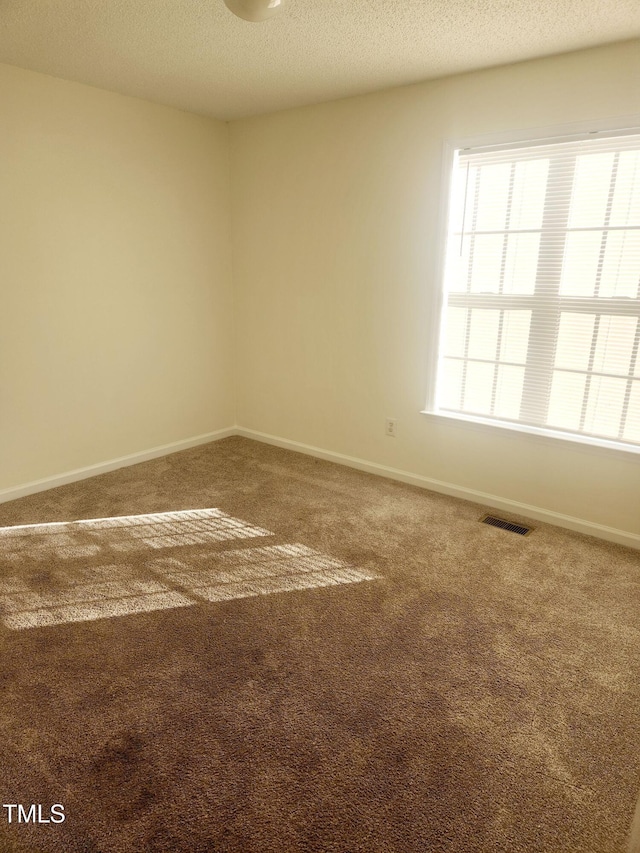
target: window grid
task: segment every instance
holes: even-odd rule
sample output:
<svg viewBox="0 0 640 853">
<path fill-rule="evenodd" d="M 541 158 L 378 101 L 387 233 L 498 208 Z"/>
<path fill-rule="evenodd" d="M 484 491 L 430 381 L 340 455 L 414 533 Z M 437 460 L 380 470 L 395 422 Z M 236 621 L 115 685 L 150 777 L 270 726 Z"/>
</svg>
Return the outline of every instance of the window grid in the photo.
<svg viewBox="0 0 640 853">
<path fill-rule="evenodd" d="M 488 221 L 486 207 L 489 190 L 483 184 L 483 163 L 474 165 L 470 157 L 466 163 L 461 227 L 450 232 L 462 257 L 468 240 L 468 256 L 463 290 L 455 289 L 448 294 L 448 307 L 465 308 L 463 354 L 441 353 L 440 377 L 445 359 L 449 363 L 462 362 L 457 408 L 450 399 L 447 405 L 438 405 L 438 410 L 487 416 L 537 427 L 632 442 L 625 435 L 635 389 L 640 387 L 640 378 L 635 374 L 640 344 L 640 292 L 634 297 L 618 296 L 617 279 L 613 280 L 613 296 L 602 296 L 603 280 L 610 234 L 640 231 L 640 224 L 629 222 L 625 225 L 611 224 L 620 172 L 620 150 L 613 151 L 602 219 L 594 224 L 570 224 L 576 188 L 581 176 L 577 174 L 578 159 L 584 152 L 574 152 L 569 157 L 560 145 L 557 155 L 547 150 L 544 155 L 548 162 L 547 184 L 540 227 L 513 228 L 513 209 L 517 162 L 526 162 L 524 158 L 509 160 L 509 152 L 491 163 L 510 165 L 504 205 L 504 228 L 477 229 L 479 208 L 483 203 L 483 224 L 501 224 Z M 600 241 L 590 295 L 567 295 L 565 287 L 581 293 L 570 278 L 566 287 L 563 278 L 569 234 L 600 232 Z M 528 294 L 505 291 L 505 286 L 510 240 L 521 234 L 539 234 L 534 291 Z M 557 365 L 561 318 L 568 313 L 592 315 L 593 321 L 586 369 Z M 584 376 L 577 429 L 553 425 L 550 412 L 554 379 L 558 374 Z M 626 371 L 606 370 L 608 337 L 600 341 L 603 317 L 630 316 L 636 318 L 632 349 Z M 530 312 L 528 346 L 525 364 L 502 359 L 506 310 Z M 525 368 L 519 417 L 513 418 L 496 413 L 501 368 Z M 474 312 L 480 309 L 497 309 L 497 328 L 488 345 L 494 357 L 478 358 L 478 345 L 470 358 Z M 624 392 L 616 434 L 595 425 L 599 416 L 597 394 L 618 394 L 613 383 L 604 386 L 601 380 L 624 380 Z M 492 292 L 484 292 L 484 282 L 479 281 L 474 265 L 477 251 L 477 237 L 502 236 L 500 248 L 495 247 Z M 468 404 L 470 363 L 492 365 L 490 392 L 481 397 L 483 411 L 472 411 Z M 595 363 L 599 347 L 604 350 L 597 368 Z M 628 212 L 632 202 L 630 192 L 626 207 Z M 470 212 L 468 205 L 470 191 L 473 195 Z M 611 324 L 603 328 L 611 335 Z M 618 274 L 622 262 L 618 256 Z"/>
</svg>

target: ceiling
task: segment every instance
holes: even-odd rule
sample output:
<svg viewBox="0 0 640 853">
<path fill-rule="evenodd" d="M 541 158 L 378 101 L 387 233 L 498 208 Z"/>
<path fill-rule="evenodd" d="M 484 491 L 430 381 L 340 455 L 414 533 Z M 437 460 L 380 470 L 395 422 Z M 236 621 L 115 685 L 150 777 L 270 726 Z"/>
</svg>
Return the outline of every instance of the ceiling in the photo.
<svg viewBox="0 0 640 853">
<path fill-rule="evenodd" d="M 0 0 L 0 61 L 226 120 L 340 98 L 445 75 L 598 45 L 640 36 L 640 2 L 636 0 L 287 0 L 281 14 L 263 23 L 248 23 L 233 16 L 220 0 Z"/>
</svg>

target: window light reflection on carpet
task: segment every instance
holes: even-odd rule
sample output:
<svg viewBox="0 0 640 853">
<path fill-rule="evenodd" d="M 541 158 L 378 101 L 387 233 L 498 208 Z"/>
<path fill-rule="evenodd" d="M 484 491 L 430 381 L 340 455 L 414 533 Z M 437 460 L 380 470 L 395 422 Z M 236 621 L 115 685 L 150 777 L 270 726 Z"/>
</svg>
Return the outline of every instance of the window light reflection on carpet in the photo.
<svg viewBox="0 0 640 853">
<path fill-rule="evenodd" d="M 15 630 L 108 618 L 211 602 L 371 580 L 377 577 L 298 543 L 248 547 L 258 538 L 274 536 L 271 532 L 213 508 L 0 528 L 0 560 L 15 573 L 0 575 L 0 617 L 6 627 Z M 170 550 L 171 556 L 159 556 L 162 550 Z M 123 563 L 129 556 L 136 565 Z"/>
</svg>

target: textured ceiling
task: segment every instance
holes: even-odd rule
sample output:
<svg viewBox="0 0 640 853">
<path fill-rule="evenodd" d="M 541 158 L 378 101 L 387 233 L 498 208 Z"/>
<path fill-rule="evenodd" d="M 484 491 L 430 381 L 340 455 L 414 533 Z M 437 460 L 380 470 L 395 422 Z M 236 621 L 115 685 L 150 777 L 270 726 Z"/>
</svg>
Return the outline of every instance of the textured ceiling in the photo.
<svg viewBox="0 0 640 853">
<path fill-rule="evenodd" d="M 636 0 L 288 0 L 279 16 L 257 25 L 236 19 L 219 0 L 1 0 L 0 5 L 0 61 L 219 118 L 230 119 L 367 92 L 411 82 L 640 36 L 640 2 Z"/>
</svg>

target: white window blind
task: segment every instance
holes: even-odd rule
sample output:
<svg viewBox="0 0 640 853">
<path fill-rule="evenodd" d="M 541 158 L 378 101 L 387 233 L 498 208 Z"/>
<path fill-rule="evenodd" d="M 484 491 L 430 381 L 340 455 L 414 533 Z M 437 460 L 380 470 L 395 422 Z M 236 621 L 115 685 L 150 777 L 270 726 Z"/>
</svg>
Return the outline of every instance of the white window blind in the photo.
<svg viewBox="0 0 640 853">
<path fill-rule="evenodd" d="M 451 204 L 444 315 L 440 345 L 435 411 L 492 420 L 608 440 L 637 448 L 640 440 L 640 133 L 559 142 L 458 151 Z"/>
</svg>

